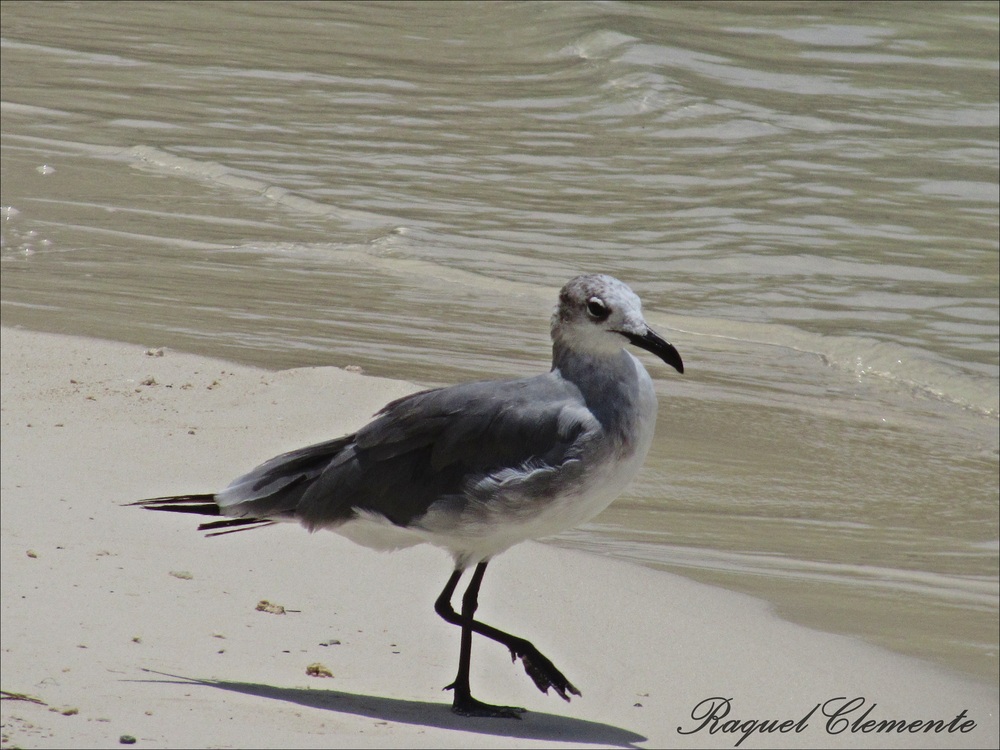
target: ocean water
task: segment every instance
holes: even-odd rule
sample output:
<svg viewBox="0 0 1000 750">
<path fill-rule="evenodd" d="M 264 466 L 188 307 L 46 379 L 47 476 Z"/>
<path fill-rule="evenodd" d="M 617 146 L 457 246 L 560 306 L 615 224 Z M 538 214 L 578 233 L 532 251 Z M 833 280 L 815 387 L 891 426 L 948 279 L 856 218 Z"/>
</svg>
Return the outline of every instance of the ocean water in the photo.
<svg viewBox="0 0 1000 750">
<path fill-rule="evenodd" d="M 359 365 L 367 372 L 429 385 L 537 372 L 549 366 L 548 318 L 559 286 L 579 272 L 608 272 L 630 283 L 643 299 L 648 319 L 685 357 L 685 376 L 647 360 L 661 399 L 657 441 L 640 480 L 603 515 L 557 540 L 764 597 L 790 620 L 863 638 L 983 678 L 998 676 L 998 472 L 1000 468 L 1000 244 L 998 170 L 998 11 L 995 3 L 337 3 L 4 3 L 1 7 L 0 306 L 3 324 L 171 347 L 273 368 Z"/>
</svg>

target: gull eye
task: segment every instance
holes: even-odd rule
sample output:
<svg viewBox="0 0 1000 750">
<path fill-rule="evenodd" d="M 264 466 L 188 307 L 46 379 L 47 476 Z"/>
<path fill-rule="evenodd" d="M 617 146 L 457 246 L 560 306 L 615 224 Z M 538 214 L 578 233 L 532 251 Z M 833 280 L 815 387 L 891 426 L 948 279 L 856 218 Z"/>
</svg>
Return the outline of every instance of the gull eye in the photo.
<svg viewBox="0 0 1000 750">
<path fill-rule="evenodd" d="M 610 310 L 602 300 L 596 297 L 592 297 L 587 303 L 587 313 L 594 321 L 605 321 L 610 315 Z"/>
</svg>

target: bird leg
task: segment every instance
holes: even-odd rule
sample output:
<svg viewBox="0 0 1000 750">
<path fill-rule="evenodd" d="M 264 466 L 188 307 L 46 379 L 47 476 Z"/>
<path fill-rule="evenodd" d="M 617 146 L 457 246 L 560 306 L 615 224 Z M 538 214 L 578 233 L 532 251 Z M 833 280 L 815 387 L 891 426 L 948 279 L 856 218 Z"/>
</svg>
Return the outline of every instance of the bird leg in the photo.
<svg viewBox="0 0 1000 750">
<path fill-rule="evenodd" d="M 453 711 L 461 715 L 517 718 L 526 710 L 516 707 L 494 706 L 480 702 L 471 696 L 469 683 L 472 633 L 476 632 L 507 647 L 514 661 L 520 658 L 526 672 L 543 694 L 551 687 L 566 701 L 571 700 L 567 694 L 581 695 L 580 691 L 529 641 L 512 635 L 474 619 L 474 614 L 478 606 L 478 593 L 488 562 L 478 563 L 463 597 L 462 615 L 458 615 L 451 606 L 451 598 L 464 571 L 456 569 L 435 603 L 435 610 L 445 621 L 462 627 L 459 668 L 455 681 L 444 689 L 454 689 Z"/>
<path fill-rule="evenodd" d="M 480 582 L 485 569 L 484 565 L 482 571 L 477 567 L 472 581 L 463 598 L 463 608 L 461 617 L 453 610 L 450 599 L 464 570 L 455 570 L 435 604 L 435 609 L 442 618 L 451 623 L 462 626 L 458 674 L 454 681 L 444 689 L 454 690 L 453 712 L 467 716 L 480 716 L 500 718 L 519 718 L 525 709 L 517 707 L 489 705 L 471 697 L 470 678 L 470 669 L 473 615 L 478 605 L 476 591 L 469 595 L 478 576 Z"/>
</svg>

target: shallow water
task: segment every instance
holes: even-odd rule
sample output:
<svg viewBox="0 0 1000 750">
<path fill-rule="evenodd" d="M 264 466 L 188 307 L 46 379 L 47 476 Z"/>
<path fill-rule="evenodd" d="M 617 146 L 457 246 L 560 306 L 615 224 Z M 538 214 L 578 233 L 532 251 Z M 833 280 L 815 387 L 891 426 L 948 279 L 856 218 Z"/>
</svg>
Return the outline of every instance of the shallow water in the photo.
<svg viewBox="0 0 1000 750">
<path fill-rule="evenodd" d="M 548 317 L 557 287 L 577 272 L 606 271 L 630 283 L 643 297 L 648 319 L 683 353 L 685 376 L 647 360 L 662 399 L 657 440 L 643 476 L 620 502 L 562 541 L 763 596 L 792 620 L 869 639 L 980 676 L 997 678 L 1000 263 L 998 244 L 998 17 L 996 4 L 415 4 L 6 4 L 2 5 L 2 249 L 2 323 L 160 345 L 276 368 L 332 363 L 427 384 L 536 372 L 548 366 Z"/>
</svg>

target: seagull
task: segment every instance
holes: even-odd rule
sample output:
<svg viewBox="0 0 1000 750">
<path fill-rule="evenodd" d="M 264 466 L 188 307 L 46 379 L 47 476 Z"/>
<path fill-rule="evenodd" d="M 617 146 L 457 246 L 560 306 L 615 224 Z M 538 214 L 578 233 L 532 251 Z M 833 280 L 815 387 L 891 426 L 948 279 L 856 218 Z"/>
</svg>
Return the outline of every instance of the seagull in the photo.
<svg viewBox="0 0 1000 750">
<path fill-rule="evenodd" d="M 552 366 L 548 373 L 519 379 L 473 382 L 426 390 L 392 401 L 355 433 L 276 456 L 236 479 L 221 492 L 154 498 L 128 504 L 152 510 L 190 513 L 223 517 L 199 526 L 211 536 L 293 521 L 312 531 L 327 529 L 370 548 L 394 550 L 426 542 L 450 552 L 455 568 L 435 603 L 436 614 L 461 629 L 458 675 L 445 689 L 453 690 L 453 712 L 466 716 L 520 718 L 524 708 L 486 704 L 472 697 L 470 683 L 472 633 L 503 644 L 543 694 L 551 689 L 566 701 L 582 693 L 530 642 L 475 619 L 479 591 L 489 560 L 519 542 L 555 534 L 592 519 L 615 499 L 639 470 L 652 443 L 658 403 L 652 381 L 642 363 L 623 347 L 630 344 L 652 353 L 683 374 L 683 363 L 678 351 L 645 323 L 639 298 L 625 283 L 607 275 L 580 275 L 563 286 L 551 320 Z M 467 569 L 474 568 L 457 614 L 450 600 Z"/>
</svg>

